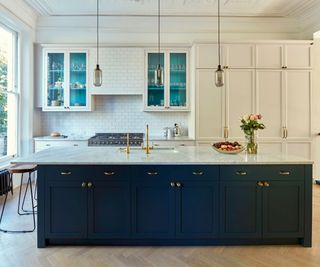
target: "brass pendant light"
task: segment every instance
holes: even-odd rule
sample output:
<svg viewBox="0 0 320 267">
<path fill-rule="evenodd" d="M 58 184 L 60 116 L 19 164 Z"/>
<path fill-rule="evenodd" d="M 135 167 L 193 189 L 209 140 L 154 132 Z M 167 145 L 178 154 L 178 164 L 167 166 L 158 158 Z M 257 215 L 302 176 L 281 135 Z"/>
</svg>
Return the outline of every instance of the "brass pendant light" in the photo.
<svg viewBox="0 0 320 267">
<path fill-rule="evenodd" d="M 155 85 L 158 86 L 162 86 L 164 82 L 163 68 L 161 68 L 161 63 L 160 44 L 160 0 L 158 0 L 158 63 L 157 67 L 155 71 Z"/>
<path fill-rule="evenodd" d="M 99 0 L 97 0 L 97 34 L 97 61 L 96 68 L 94 70 L 94 82 L 93 80 L 94 86 L 99 87 L 102 85 L 102 72 L 99 66 Z"/>
<path fill-rule="evenodd" d="M 220 34 L 220 0 L 216 0 L 218 1 L 218 66 L 216 71 L 215 72 L 215 85 L 218 87 L 222 87 L 224 84 L 224 72 L 222 68 L 221 67 L 221 51 Z"/>
</svg>

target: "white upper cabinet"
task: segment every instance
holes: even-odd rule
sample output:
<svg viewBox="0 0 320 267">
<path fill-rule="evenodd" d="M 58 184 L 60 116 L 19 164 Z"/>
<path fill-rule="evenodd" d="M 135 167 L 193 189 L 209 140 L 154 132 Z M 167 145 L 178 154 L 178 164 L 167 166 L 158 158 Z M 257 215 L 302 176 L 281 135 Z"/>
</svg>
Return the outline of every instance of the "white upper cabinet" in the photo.
<svg viewBox="0 0 320 267">
<path fill-rule="evenodd" d="M 240 127 L 241 121 L 241 117 L 246 114 L 254 113 L 255 98 L 254 100 L 255 82 L 255 70 L 245 69 L 231 69 L 226 71 L 226 125 L 228 132 L 226 137 L 231 138 L 231 140 L 244 138 L 244 134 Z"/>
<path fill-rule="evenodd" d="M 229 68 L 254 68 L 255 66 L 255 45 L 253 44 L 227 44 L 222 47 L 224 47 L 223 52 L 224 58 L 223 63 L 224 67 Z"/>
<path fill-rule="evenodd" d="M 256 68 L 271 68 L 278 69 L 283 67 L 283 45 L 281 44 L 257 44 L 256 47 Z"/>
<path fill-rule="evenodd" d="M 217 68 L 218 64 L 218 45 L 216 44 L 199 44 L 197 45 L 196 46 L 196 68 Z M 222 46 L 221 48 L 221 52 L 222 54 L 224 49 Z"/>
<path fill-rule="evenodd" d="M 196 121 L 197 137 L 198 140 L 202 140 L 219 139 L 223 138 L 223 129 L 225 125 L 225 87 L 216 87 L 214 78 L 215 76 L 215 70 L 211 69 L 199 69 L 196 73 L 196 78 L 197 82 L 196 87 L 196 95 L 197 103 L 196 107 L 197 119 Z"/>
<path fill-rule="evenodd" d="M 255 44 L 222 44 L 221 47 L 221 65 L 225 68 L 255 68 Z M 218 64 L 218 44 L 199 44 L 196 48 L 196 68 L 217 68 Z"/>
<path fill-rule="evenodd" d="M 106 48 L 105 47 L 100 49 L 99 58 L 99 64 L 102 71 L 102 87 L 95 87 L 93 84 L 93 72 L 95 68 L 97 60 L 96 49 L 90 49 L 90 63 L 89 74 L 90 94 L 95 95 L 142 95 L 144 86 L 144 48 L 130 48 L 124 47 L 114 48 L 110 47 Z"/>
<path fill-rule="evenodd" d="M 286 70 L 285 73 L 285 85 L 286 90 L 285 95 L 285 125 L 284 125 L 287 129 L 287 140 L 298 138 L 311 138 L 311 94 L 312 82 L 311 71 L 305 70 Z"/>
<path fill-rule="evenodd" d="M 311 58 L 312 45 L 310 44 L 289 44 L 285 46 L 285 65 L 287 68 L 294 69 L 311 69 L 312 67 L 312 56 Z"/>
<path fill-rule="evenodd" d="M 281 70 L 256 70 L 256 94 L 257 112 L 263 115 L 263 122 L 267 127 L 262 131 L 258 132 L 260 138 L 269 139 L 278 139 L 282 137 L 283 117 L 284 110 L 283 109 L 283 91 L 283 80 L 284 72 Z"/>
<path fill-rule="evenodd" d="M 311 51 L 312 47 L 311 43 L 296 43 L 284 44 L 278 43 L 280 44 L 256 44 L 256 67 L 261 69 L 265 68 L 272 69 L 311 69 L 312 67 Z"/>
</svg>

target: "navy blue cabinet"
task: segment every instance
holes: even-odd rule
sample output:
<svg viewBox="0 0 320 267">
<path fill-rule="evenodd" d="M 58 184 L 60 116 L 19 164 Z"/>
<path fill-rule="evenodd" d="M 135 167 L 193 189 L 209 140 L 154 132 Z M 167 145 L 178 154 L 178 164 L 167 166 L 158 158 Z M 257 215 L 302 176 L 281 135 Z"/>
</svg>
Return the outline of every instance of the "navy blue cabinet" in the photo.
<svg viewBox="0 0 320 267">
<path fill-rule="evenodd" d="M 226 238 L 258 238 L 262 239 L 279 238 L 302 238 L 304 235 L 304 175 L 303 166 L 266 166 L 262 167 L 256 166 L 225 166 L 221 168 L 221 185 L 220 189 L 221 197 L 220 226 L 220 236 Z"/>
<path fill-rule="evenodd" d="M 262 192 L 261 188 L 257 186 L 255 181 L 230 181 L 226 182 L 221 182 L 220 192 L 221 196 L 220 209 L 220 234 L 222 238 L 256 238 L 261 237 L 262 229 L 262 198 L 261 200 Z"/>
<path fill-rule="evenodd" d="M 190 181 L 186 181 L 178 182 L 178 186 L 176 192 L 176 238 L 212 238 L 217 237 L 218 229 L 218 182 L 210 181 Z M 213 176 L 211 180 L 215 180 Z"/>
<path fill-rule="evenodd" d="M 46 186 L 45 195 L 45 230 L 47 238 L 86 238 L 87 234 L 87 192 L 86 188 L 82 187 L 82 182 L 75 180 L 66 181 L 59 180 L 57 181 L 48 181 Z"/>
<path fill-rule="evenodd" d="M 124 181 L 115 181 L 93 180 L 90 185 L 92 185 L 88 189 L 88 237 L 93 239 L 114 238 L 126 238 L 130 237 L 131 231 L 131 225 L 130 221 L 131 217 L 130 196 L 130 186 L 128 182 Z"/>
<path fill-rule="evenodd" d="M 152 178 L 151 181 L 147 179 L 144 179 L 134 182 L 132 186 L 132 208 L 133 212 L 132 223 L 133 237 L 140 238 L 173 238 L 175 233 L 175 209 L 174 202 L 175 192 L 174 187 L 171 186 L 171 182 L 166 178 L 159 177 L 159 179 Z"/>
</svg>

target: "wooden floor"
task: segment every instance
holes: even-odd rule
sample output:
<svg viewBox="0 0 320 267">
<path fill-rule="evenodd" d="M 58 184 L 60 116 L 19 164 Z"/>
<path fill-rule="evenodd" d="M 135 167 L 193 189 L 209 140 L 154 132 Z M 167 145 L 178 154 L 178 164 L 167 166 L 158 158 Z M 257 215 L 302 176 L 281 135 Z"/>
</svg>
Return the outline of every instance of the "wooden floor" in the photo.
<svg viewBox="0 0 320 267">
<path fill-rule="evenodd" d="M 320 186 L 314 186 L 313 209 L 313 248 L 305 248 L 299 245 L 281 246 L 240 246 L 194 247 L 85 247 L 52 247 L 41 249 L 36 249 L 36 233 L 26 234 L 8 234 L 0 233 L 0 267 L 45 267 L 49 266 L 64 267 L 84 267 L 116 266 L 127 267 L 131 266 L 140 267 L 154 266 L 173 267 L 185 267 L 189 266 L 204 267 L 208 266 L 239 267 L 251 266 L 258 267 L 262 266 L 279 267 L 313 267 L 320 266 Z M 31 216 L 22 216 L 18 217 L 16 214 L 17 200 L 17 192 L 15 192 L 15 196 L 9 200 L 5 223 L 11 227 L 26 227 L 31 226 Z M 0 197 L 1 204 L 4 197 Z"/>
</svg>

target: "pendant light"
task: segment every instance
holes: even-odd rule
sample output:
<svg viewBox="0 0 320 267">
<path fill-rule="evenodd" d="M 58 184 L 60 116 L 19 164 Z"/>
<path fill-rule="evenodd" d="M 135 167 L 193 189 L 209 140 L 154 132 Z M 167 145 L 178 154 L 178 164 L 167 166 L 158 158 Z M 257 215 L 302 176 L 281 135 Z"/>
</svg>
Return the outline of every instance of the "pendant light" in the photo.
<svg viewBox="0 0 320 267">
<path fill-rule="evenodd" d="M 158 63 L 157 67 L 155 71 L 155 85 L 158 86 L 162 86 L 164 82 L 164 79 L 163 70 L 161 67 L 161 62 L 160 45 L 160 0 L 158 0 Z"/>
<path fill-rule="evenodd" d="M 222 68 L 221 67 L 221 52 L 220 35 L 220 0 L 218 0 L 218 66 L 216 71 L 215 72 L 215 85 L 218 87 L 222 87 L 224 84 L 224 72 Z"/>
<path fill-rule="evenodd" d="M 102 72 L 99 66 L 99 0 L 97 0 L 97 34 L 97 62 L 96 67 L 94 71 L 94 86 L 99 87 L 102 85 Z"/>
</svg>

